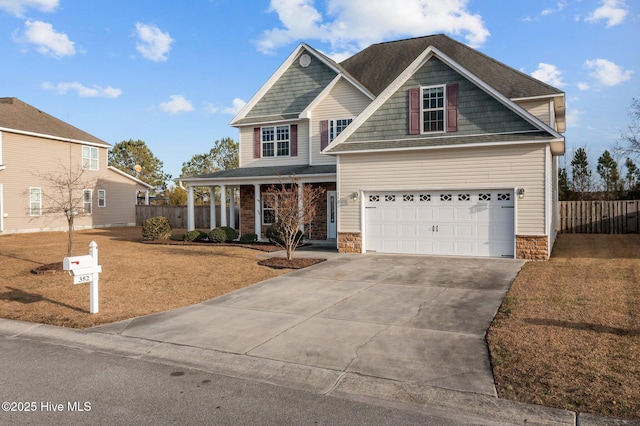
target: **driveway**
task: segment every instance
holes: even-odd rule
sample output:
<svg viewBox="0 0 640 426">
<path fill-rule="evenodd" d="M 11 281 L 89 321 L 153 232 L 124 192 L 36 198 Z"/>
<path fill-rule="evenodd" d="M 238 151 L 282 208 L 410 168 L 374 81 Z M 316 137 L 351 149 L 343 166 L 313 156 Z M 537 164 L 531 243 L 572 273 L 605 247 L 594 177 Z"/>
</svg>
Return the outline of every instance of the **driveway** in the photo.
<svg viewBox="0 0 640 426">
<path fill-rule="evenodd" d="M 218 351 L 227 354 L 241 355 L 237 361 L 273 360 L 279 362 L 396 381 L 414 386 L 427 386 L 496 396 L 493 378 L 484 336 L 503 298 L 523 263 L 517 260 L 387 255 L 345 255 L 311 252 L 312 257 L 330 257 L 327 262 L 271 279 L 197 305 L 93 328 L 92 331 L 139 338 Z"/>
</svg>

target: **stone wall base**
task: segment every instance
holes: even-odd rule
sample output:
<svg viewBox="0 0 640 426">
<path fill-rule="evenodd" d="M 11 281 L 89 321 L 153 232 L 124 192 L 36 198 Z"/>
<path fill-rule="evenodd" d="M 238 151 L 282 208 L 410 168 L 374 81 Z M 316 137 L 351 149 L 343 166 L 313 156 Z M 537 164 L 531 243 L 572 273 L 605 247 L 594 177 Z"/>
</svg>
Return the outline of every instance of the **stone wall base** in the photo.
<svg viewBox="0 0 640 426">
<path fill-rule="evenodd" d="M 526 235 L 516 235 L 516 258 L 528 260 L 549 260 L 548 240 L 548 236 Z"/>
<path fill-rule="evenodd" d="M 337 238 L 338 253 L 362 253 L 362 246 L 361 233 L 357 232 L 339 232 Z"/>
</svg>

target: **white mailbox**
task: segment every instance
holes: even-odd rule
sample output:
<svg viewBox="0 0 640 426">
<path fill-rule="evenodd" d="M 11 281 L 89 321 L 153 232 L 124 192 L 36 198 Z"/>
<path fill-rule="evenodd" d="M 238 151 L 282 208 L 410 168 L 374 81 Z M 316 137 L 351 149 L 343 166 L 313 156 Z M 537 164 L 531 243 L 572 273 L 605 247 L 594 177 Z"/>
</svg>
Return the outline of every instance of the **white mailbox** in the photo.
<svg viewBox="0 0 640 426">
<path fill-rule="evenodd" d="M 97 265 L 92 267 L 84 268 L 72 269 L 69 271 L 70 275 L 74 277 L 92 274 L 95 273 L 101 273 L 102 269 L 101 265 Z"/>
<path fill-rule="evenodd" d="M 93 256 L 89 255 L 84 255 L 82 256 L 65 257 L 63 261 L 63 269 L 67 271 L 73 271 L 79 269 L 83 269 L 90 268 L 94 267 L 94 260 Z"/>
</svg>

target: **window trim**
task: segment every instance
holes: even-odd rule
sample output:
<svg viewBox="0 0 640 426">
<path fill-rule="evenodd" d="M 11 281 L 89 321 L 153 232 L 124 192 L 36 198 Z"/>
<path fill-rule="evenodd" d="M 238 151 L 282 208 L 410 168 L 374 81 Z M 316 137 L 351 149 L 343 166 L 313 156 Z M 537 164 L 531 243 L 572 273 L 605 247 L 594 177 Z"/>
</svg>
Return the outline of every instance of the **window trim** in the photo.
<svg viewBox="0 0 640 426">
<path fill-rule="evenodd" d="M 447 133 L 447 84 L 437 84 L 439 85 L 420 86 L 420 134 L 430 134 Z M 442 89 L 442 107 L 432 108 L 424 108 L 424 98 L 425 90 L 434 89 L 438 89 L 438 88 Z M 425 130 L 425 112 L 430 112 L 433 111 L 442 111 L 442 130 Z"/>
<path fill-rule="evenodd" d="M 287 124 L 288 125 L 280 125 L 266 126 L 260 127 L 260 148 L 261 158 L 292 157 L 292 132 L 291 125 Z M 280 141 L 278 139 L 278 128 L 286 128 L 287 129 L 288 139 Z M 264 136 L 264 129 L 273 129 L 273 141 L 265 141 Z M 287 142 L 287 154 L 278 154 L 279 150 L 278 143 L 283 142 Z M 273 155 L 265 155 L 265 143 L 273 144 Z"/>
<path fill-rule="evenodd" d="M 98 206 L 99 208 L 103 208 L 106 207 L 106 190 L 104 189 L 98 189 L 97 194 L 98 192 Z"/>
<path fill-rule="evenodd" d="M 99 170 L 99 152 L 97 147 L 87 146 L 82 146 L 82 170 Z M 92 153 L 95 152 L 95 159 L 93 158 Z M 95 165 L 93 164 L 95 160 Z"/>
<path fill-rule="evenodd" d="M 92 202 L 93 190 L 91 189 L 84 189 L 83 192 L 83 214 L 87 215 L 91 215 L 93 213 L 92 206 Z M 89 201 L 87 202 L 86 200 L 86 196 L 87 192 L 89 195 Z M 87 205 L 88 204 L 89 208 L 87 210 Z"/>
<path fill-rule="evenodd" d="M 38 216 L 42 216 L 42 189 L 39 187 L 30 187 L 29 190 L 29 212 L 30 216 L 36 217 Z M 34 191 L 37 191 L 38 197 L 37 203 L 38 203 L 37 209 L 37 213 L 34 213 L 34 209 L 33 205 L 34 201 L 32 199 L 33 194 L 34 196 Z"/>
</svg>

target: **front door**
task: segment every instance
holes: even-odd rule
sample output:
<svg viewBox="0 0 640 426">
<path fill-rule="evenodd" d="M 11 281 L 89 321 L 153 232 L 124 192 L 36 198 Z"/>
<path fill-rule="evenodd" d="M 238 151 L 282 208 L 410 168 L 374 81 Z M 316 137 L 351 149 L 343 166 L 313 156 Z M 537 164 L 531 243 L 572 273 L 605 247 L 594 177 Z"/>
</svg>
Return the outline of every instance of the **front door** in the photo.
<svg viewBox="0 0 640 426">
<path fill-rule="evenodd" d="M 327 239 L 333 239 L 337 237 L 336 214 L 336 210 L 337 206 L 336 201 L 336 191 L 327 191 Z"/>
</svg>

